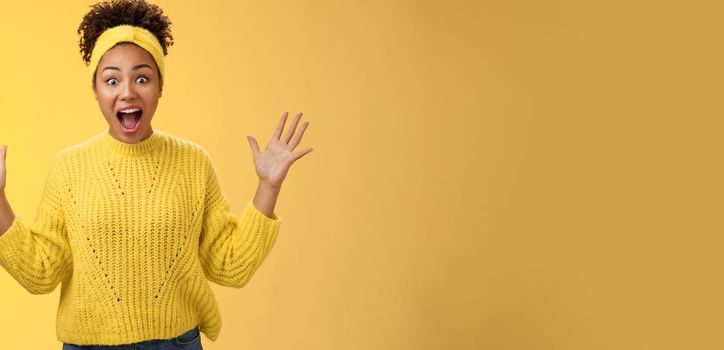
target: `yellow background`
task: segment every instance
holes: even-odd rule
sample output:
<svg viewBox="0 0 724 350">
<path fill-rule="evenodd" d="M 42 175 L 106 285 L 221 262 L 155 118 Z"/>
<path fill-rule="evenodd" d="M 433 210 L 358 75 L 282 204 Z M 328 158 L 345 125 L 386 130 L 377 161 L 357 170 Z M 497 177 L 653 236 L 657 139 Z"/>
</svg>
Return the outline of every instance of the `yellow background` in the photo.
<svg viewBox="0 0 724 350">
<path fill-rule="evenodd" d="M 724 314 L 721 246 L 723 197 L 721 154 L 723 76 L 722 5 L 715 1 L 402 1 L 156 1 L 172 20 L 175 42 L 167 57 L 167 83 L 152 125 L 205 146 L 217 164 L 221 181 L 237 215 L 256 189 L 256 177 L 246 135 L 255 135 L 263 148 L 283 111 L 303 111 L 311 123 L 299 148 L 315 148 L 291 167 L 276 208 L 284 222 L 276 245 L 249 285 L 240 290 L 212 285 L 222 307 L 223 329 L 217 343 L 202 336 L 204 349 L 721 349 Z M 26 223 L 33 219 L 51 156 L 62 148 L 82 141 L 107 127 L 94 98 L 78 51 L 76 30 L 91 1 L 3 2 L 0 14 L 0 144 L 8 144 L 8 196 L 16 214 Z M 54 330 L 59 288 L 49 295 L 30 295 L 5 272 L 0 272 L 1 348 L 60 349 Z"/>
</svg>

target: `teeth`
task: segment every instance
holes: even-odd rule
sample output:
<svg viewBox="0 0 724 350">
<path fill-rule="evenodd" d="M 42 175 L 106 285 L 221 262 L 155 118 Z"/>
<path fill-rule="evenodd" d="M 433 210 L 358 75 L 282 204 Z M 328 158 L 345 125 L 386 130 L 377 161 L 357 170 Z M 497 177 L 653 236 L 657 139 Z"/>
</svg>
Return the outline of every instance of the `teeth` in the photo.
<svg viewBox="0 0 724 350">
<path fill-rule="evenodd" d="M 136 112 L 140 110 L 140 108 L 132 108 L 123 110 L 119 111 L 122 113 L 132 113 Z"/>
</svg>

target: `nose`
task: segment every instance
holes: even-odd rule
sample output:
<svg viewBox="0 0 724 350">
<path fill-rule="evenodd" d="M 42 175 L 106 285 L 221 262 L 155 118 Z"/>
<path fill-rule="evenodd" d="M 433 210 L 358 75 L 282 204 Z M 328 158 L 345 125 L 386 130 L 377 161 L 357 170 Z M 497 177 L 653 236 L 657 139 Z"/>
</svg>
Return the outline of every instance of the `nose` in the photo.
<svg viewBox="0 0 724 350">
<path fill-rule="evenodd" d="M 136 93 L 135 88 L 132 83 L 128 80 L 125 81 L 127 82 L 122 83 L 122 85 L 120 88 L 120 94 L 119 98 L 122 100 L 131 100 L 135 98 L 136 97 Z"/>
</svg>

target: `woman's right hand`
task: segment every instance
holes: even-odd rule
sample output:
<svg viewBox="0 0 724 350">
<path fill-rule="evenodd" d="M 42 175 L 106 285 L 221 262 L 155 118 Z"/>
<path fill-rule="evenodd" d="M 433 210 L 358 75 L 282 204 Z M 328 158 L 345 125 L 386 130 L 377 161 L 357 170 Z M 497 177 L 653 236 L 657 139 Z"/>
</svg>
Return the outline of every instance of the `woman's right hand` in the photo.
<svg viewBox="0 0 724 350">
<path fill-rule="evenodd" d="M 4 234 L 11 225 L 14 220 L 15 216 L 8 202 L 4 192 L 6 183 L 6 163 L 7 145 L 3 145 L 0 149 L 0 237 Z"/>
<path fill-rule="evenodd" d="M 4 195 L 4 193 L 6 182 L 6 161 L 7 145 L 3 145 L 0 149 L 0 195 Z"/>
</svg>

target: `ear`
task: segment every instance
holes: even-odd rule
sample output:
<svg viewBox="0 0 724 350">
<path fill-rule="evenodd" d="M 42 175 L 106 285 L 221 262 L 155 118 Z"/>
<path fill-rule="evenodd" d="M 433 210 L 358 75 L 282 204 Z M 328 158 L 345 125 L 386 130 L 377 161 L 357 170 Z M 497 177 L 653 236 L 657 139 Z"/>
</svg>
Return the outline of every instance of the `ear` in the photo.
<svg viewBox="0 0 724 350">
<path fill-rule="evenodd" d="M 97 88 L 96 79 L 97 76 L 94 72 L 92 79 L 91 87 L 93 91 L 95 99 L 98 100 Z"/>
<path fill-rule="evenodd" d="M 93 76 L 93 81 L 91 83 L 91 88 L 93 92 L 95 99 L 98 100 L 97 90 L 96 87 L 97 87 L 95 83 L 95 73 Z"/>
</svg>

